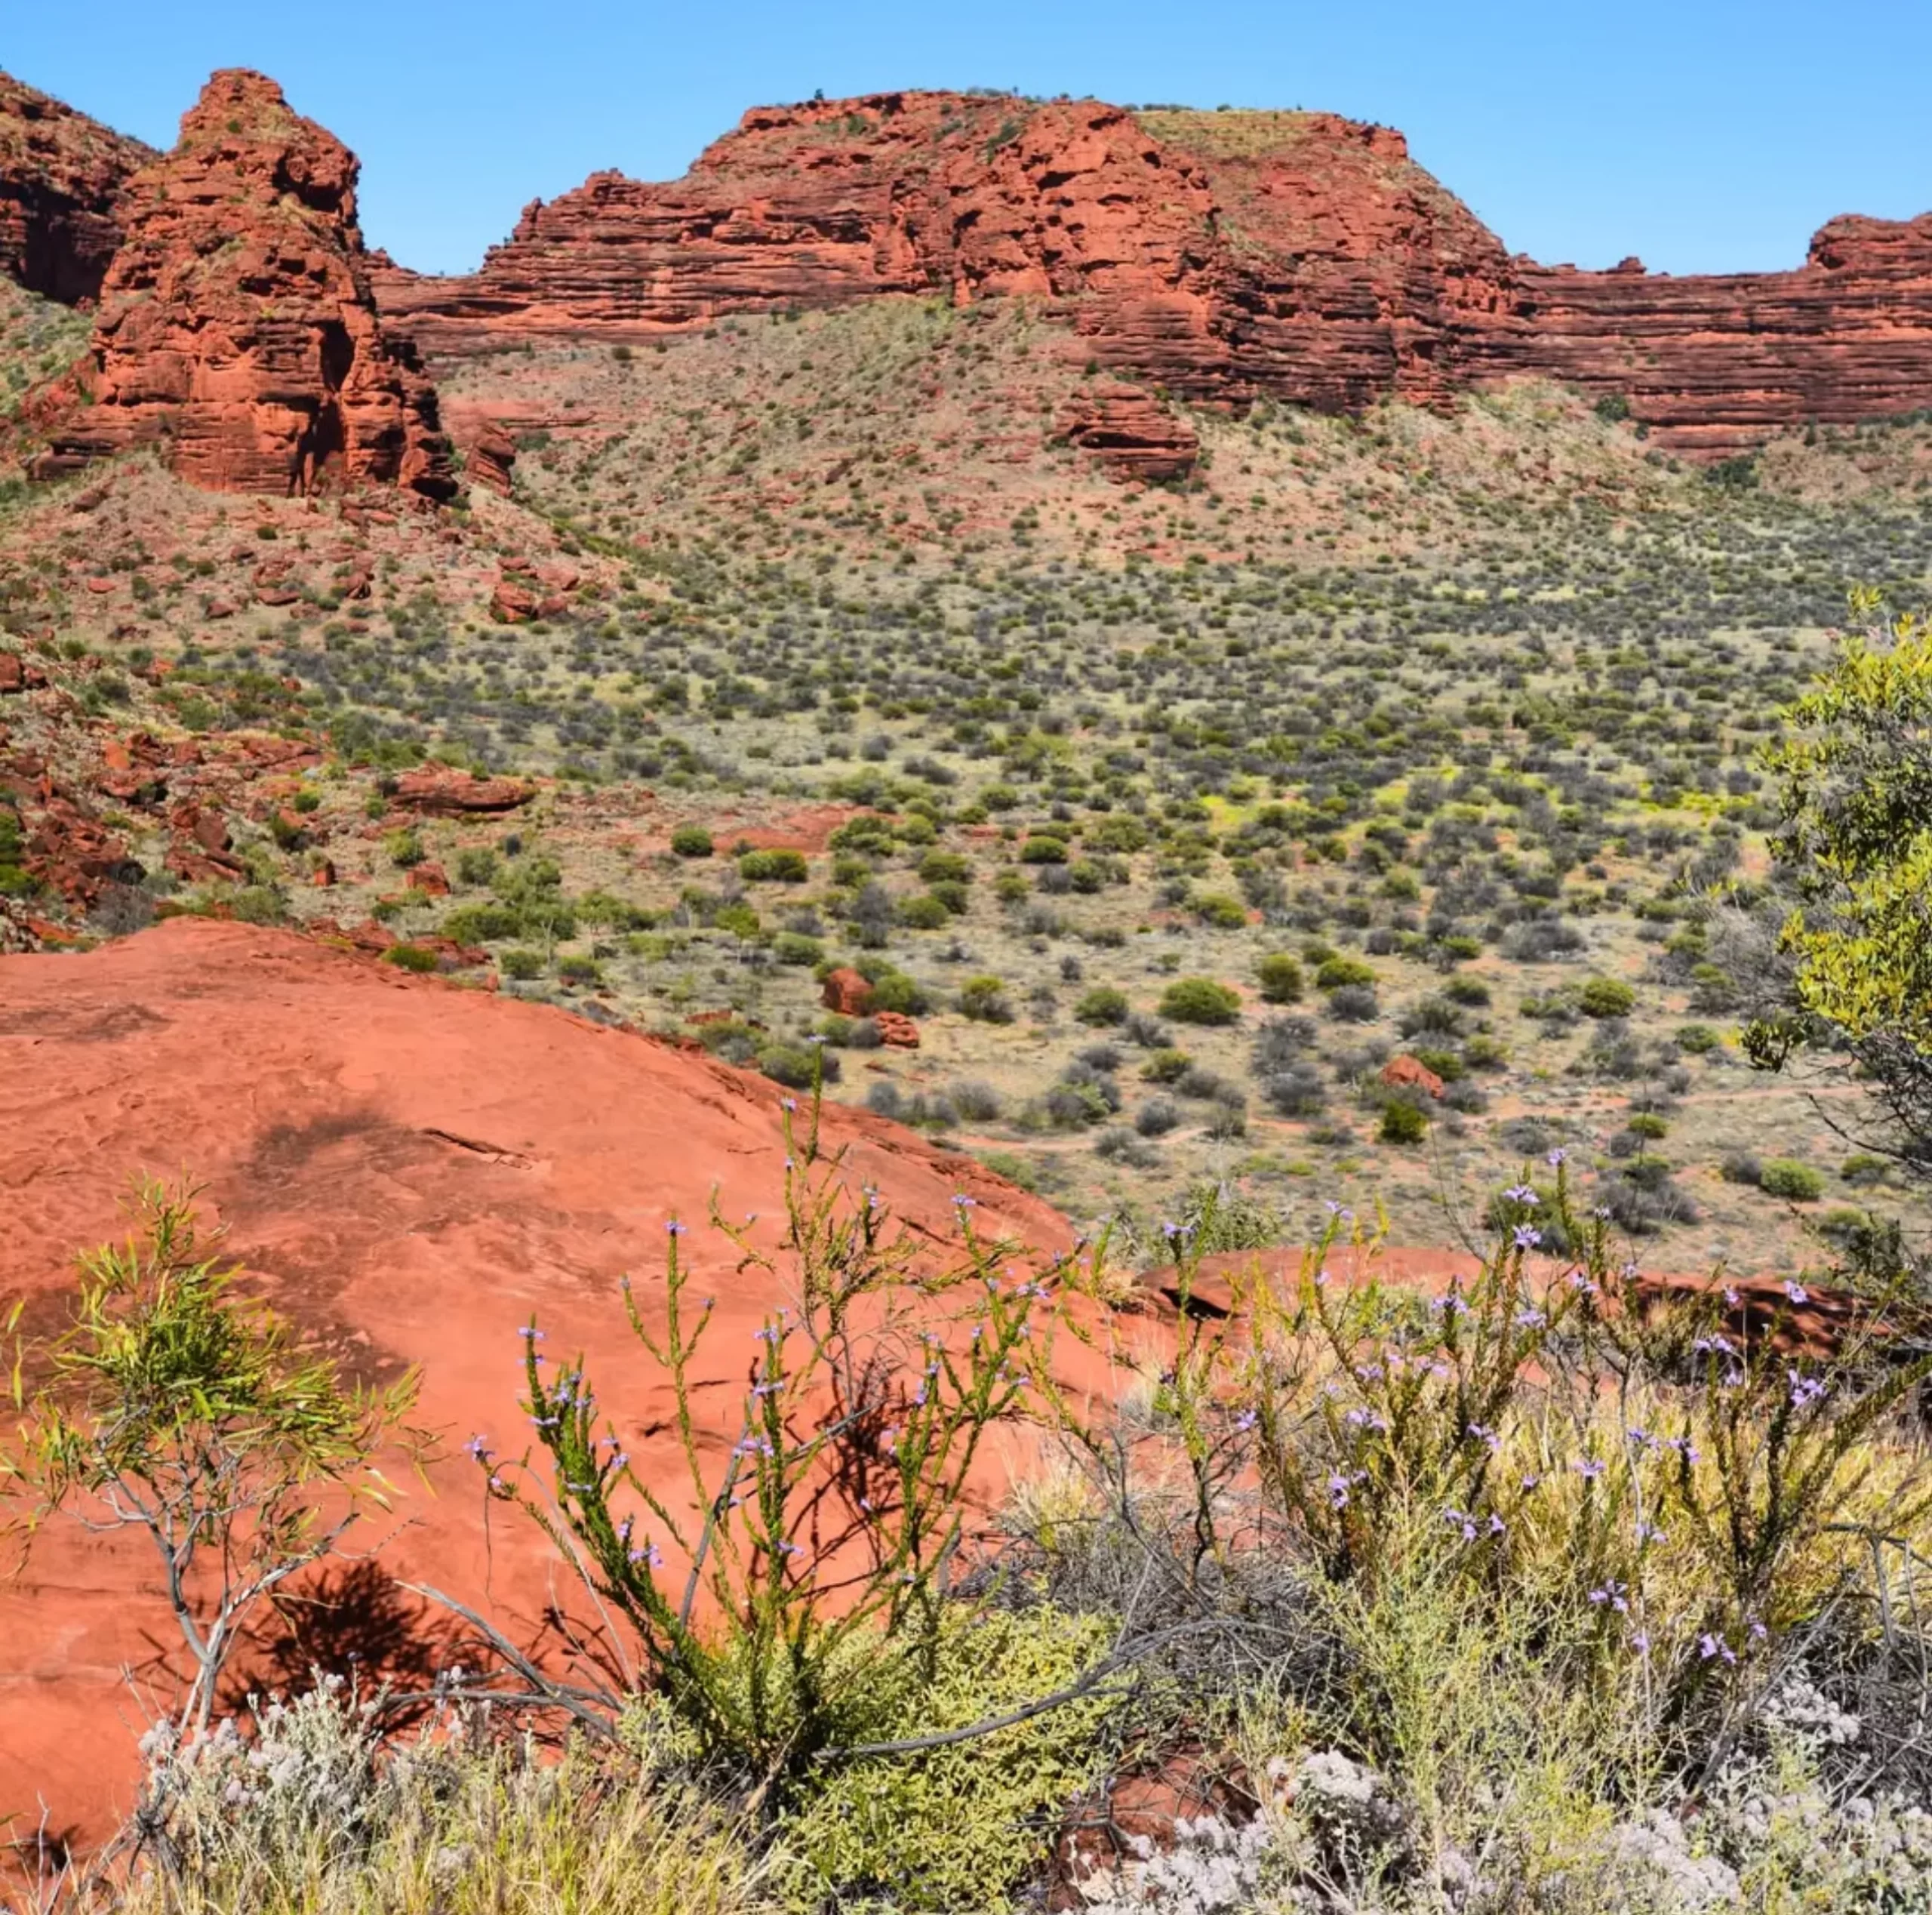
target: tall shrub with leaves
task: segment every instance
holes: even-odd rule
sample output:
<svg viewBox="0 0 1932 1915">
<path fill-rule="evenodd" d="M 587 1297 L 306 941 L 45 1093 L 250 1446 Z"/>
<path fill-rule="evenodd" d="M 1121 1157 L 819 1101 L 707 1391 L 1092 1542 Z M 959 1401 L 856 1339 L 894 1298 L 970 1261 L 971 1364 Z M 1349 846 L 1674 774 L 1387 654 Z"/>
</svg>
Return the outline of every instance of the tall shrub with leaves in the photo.
<svg viewBox="0 0 1932 1915">
<path fill-rule="evenodd" d="M 1245 1564 L 1285 1563 L 1312 1600 L 1378 1615 L 1423 1583 L 1513 1631 L 1531 1627 L 1567 1695 L 1602 1697 L 1609 1718 L 1641 1722 L 1633 1749 L 1699 1747 L 1843 1591 L 1868 1581 L 1874 1540 L 1912 1535 L 1932 1500 L 1878 1437 L 1932 1372 L 1932 1360 L 1900 1337 L 1897 1298 L 1844 1301 L 1826 1343 L 1807 1327 L 1796 1282 L 1770 1316 L 1720 1280 L 1682 1292 L 1645 1288 L 1614 1253 L 1603 1212 L 1579 1213 L 1559 1152 L 1548 1184 L 1520 1183 L 1496 1208 L 1496 1236 L 1471 1275 L 1447 1277 L 1432 1294 L 1375 1279 L 1376 1235 L 1343 1212 L 1285 1277 L 1260 1259 L 1231 1275 L 1229 1299 L 1196 1308 L 1201 1257 L 1180 1238 L 1177 1345 L 1154 1391 L 1151 1433 L 1136 1445 L 1114 1421 L 1063 1412 L 1125 1535 L 1150 1559 L 1135 1574 L 1225 1615 Z"/>
<path fill-rule="evenodd" d="M 261 1604 L 291 1578 L 331 1552 L 370 1509 L 389 1507 L 392 1492 L 375 1461 L 393 1442 L 420 1449 L 426 1439 L 407 1423 L 417 1390 L 413 1373 L 382 1390 L 345 1384 L 332 1359 L 303 1348 L 288 1325 L 260 1303 L 235 1293 L 237 1270 L 208 1254 L 196 1224 L 192 1191 L 148 1184 L 138 1193 L 139 1228 L 124 1242 L 83 1256 L 73 1323 L 63 1335 L 17 1342 L 11 1381 L 18 1430 L 0 1455 L 0 1486 L 14 1506 L 8 1528 L 27 1547 L 42 1525 L 63 1516 L 95 1533 L 131 1530 L 146 1535 L 158 1558 L 165 1596 L 189 1654 L 190 1674 L 178 1718 L 189 1729 L 206 1729 L 225 1664 Z"/>
<path fill-rule="evenodd" d="M 1792 1051 L 1822 1033 L 1849 1045 L 1897 1128 L 1906 1155 L 1932 1157 L 1932 619 L 1909 614 L 1884 621 L 1876 592 L 1852 594 L 1854 617 L 1864 622 L 1809 692 L 1784 713 L 1785 731 L 1766 755 L 1780 783 L 1774 849 L 1791 902 L 1778 938 L 1786 966 L 1784 1003 L 1765 1008 L 1746 1030 L 1746 1048 L 1760 1065 L 1781 1067 Z"/>
</svg>

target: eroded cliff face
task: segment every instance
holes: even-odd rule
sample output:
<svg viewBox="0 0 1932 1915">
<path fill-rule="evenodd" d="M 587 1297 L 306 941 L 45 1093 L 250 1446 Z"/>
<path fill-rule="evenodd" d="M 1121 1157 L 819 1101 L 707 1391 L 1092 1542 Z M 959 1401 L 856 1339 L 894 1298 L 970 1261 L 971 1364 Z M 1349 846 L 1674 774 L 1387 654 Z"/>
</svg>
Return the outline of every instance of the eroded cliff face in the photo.
<svg viewBox="0 0 1932 1915">
<path fill-rule="evenodd" d="M 122 235 L 118 202 L 130 177 L 156 157 L 143 143 L 122 136 L 0 71 L 0 271 L 35 292 L 70 305 L 97 297 Z"/>
<path fill-rule="evenodd" d="M 1522 266 L 1518 275 L 1527 325 L 1515 334 L 1492 339 L 1484 362 L 1496 369 L 1533 371 L 1625 399 L 1657 442 L 1678 452 L 1713 457 L 1743 452 L 1780 427 L 1810 423 L 1847 423 L 1894 415 L 1932 405 L 1932 213 L 1904 222 L 1850 216 L 1831 221 L 1814 236 L 1804 266 L 1786 273 L 1675 277 L 1644 273 L 1635 261 L 1606 273 Z"/>
<path fill-rule="evenodd" d="M 232 489 L 303 489 L 335 479 L 391 479 L 439 497 L 451 483 L 433 399 L 411 349 L 457 356 L 542 340 L 628 341 L 706 326 L 721 318 L 898 296 L 1035 300 L 1066 325 L 1068 354 L 1143 390 L 1131 405 L 1117 386 L 1063 429 L 1126 476 L 1180 476 L 1192 462 L 1186 426 L 1162 417 L 1164 396 L 1238 408 L 1263 396 L 1331 411 L 1356 411 L 1387 395 L 1441 405 L 1473 384 L 1521 374 L 1552 377 L 1621 398 L 1660 446 L 1703 457 L 1743 451 L 1783 425 L 1880 418 L 1932 405 L 1932 213 L 1904 223 L 1847 217 L 1820 231 L 1805 265 L 1789 273 L 1682 277 L 1544 267 L 1516 256 L 1411 157 L 1399 133 L 1315 112 L 1212 113 L 915 91 L 752 110 L 678 181 L 657 185 L 602 172 L 552 202 L 536 202 L 472 276 L 423 279 L 363 251 L 354 215 L 354 158 L 257 75 L 218 75 L 165 160 L 0 76 L 0 268 L 63 298 L 86 296 L 122 232 L 91 360 L 80 369 L 45 471 L 158 438 L 183 476 Z M 494 439 L 474 462 L 480 483 L 506 484 Z"/>
<path fill-rule="evenodd" d="M 375 280 L 383 309 L 434 353 L 488 350 L 535 337 L 626 340 L 705 325 L 728 315 L 829 306 L 884 295 L 1032 297 L 1051 304 L 1072 329 L 1079 354 L 1109 371 L 1202 403 L 1242 405 L 1263 395 L 1328 410 L 1356 410 L 1387 394 L 1438 405 L 1475 383 L 1524 373 L 1552 376 L 1621 396 L 1663 446 L 1712 457 L 1742 448 L 1783 424 L 1882 417 L 1932 403 L 1932 216 L 1903 223 L 1848 217 L 1823 229 L 1804 266 L 1792 273 L 1669 279 L 1635 266 L 1596 274 L 1544 268 L 1516 256 L 1410 156 L 1400 134 L 1320 113 L 1151 111 L 944 94 L 908 93 L 754 110 L 678 181 L 660 186 L 602 173 L 552 203 L 535 202 L 474 276 L 427 280 L 384 265 Z"/>
<path fill-rule="evenodd" d="M 217 72 L 183 122 L 178 145 L 130 179 L 118 202 L 125 238 L 102 287 L 100 313 L 88 353 L 67 377 L 32 399 L 29 416 L 48 443 L 34 470 L 54 476 L 95 458 L 152 442 L 180 476 L 214 490 L 302 494 L 340 485 L 392 482 L 438 499 L 455 490 L 433 392 L 409 344 L 386 334 L 371 297 L 355 211 L 356 160 L 337 140 L 290 109 L 275 82 L 251 72 Z"/>
</svg>

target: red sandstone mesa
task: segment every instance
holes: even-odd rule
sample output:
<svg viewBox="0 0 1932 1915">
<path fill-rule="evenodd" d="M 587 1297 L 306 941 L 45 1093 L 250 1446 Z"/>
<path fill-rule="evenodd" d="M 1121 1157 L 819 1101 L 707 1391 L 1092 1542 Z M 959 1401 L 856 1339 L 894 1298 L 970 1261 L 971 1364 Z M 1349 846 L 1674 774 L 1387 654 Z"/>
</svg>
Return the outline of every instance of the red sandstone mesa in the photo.
<svg viewBox="0 0 1932 1915">
<path fill-rule="evenodd" d="M 156 443 L 176 473 L 211 489 L 297 494 L 349 483 L 394 482 L 437 500 L 455 491 L 432 388 L 417 366 L 411 348 L 386 335 L 371 297 L 355 208 L 356 160 L 337 140 L 291 109 L 272 81 L 234 69 L 215 74 L 183 122 L 176 149 L 134 176 L 119 202 L 125 238 L 102 287 L 100 314 L 88 353 L 68 378 L 36 398 L 32 414 L 50 442 L 35 471 L 50 477 L 130 447 Z"/>
<path fill-rule="evenodd" d="M 551 203 L 534 202 L 473 276 L 423 279 L 382 263 L 374 279 L 383 310 L 434 353 L 488 350 L 534 338 L 626 340 L 703 326 L 727 314 L 837 306 L 884 295 L 1028 296 L 1049 302 L 1075 334 L 1072 349 L 1104 369 L 1198 402 L 1238 405 L 1266 396 L 1327 410 L 1357 409 L 1387 394 L 1435 405 L 1476 383 L 1521 374 L 1549 375 L 1623 398 L 1663 446 L 1714 455 L 1750 445 L 1780 424 L 1880 417 L 1924 405 L 1932 383 L 1932 216 L 1903 223 L 1846 218 L 1823 228 L 1797 272 L 1671 279 L 1628 260 L 1609 273 L 1546 269 L 1516 256 L 1410 156 L 1401 134 L 1324 114 L 1165 112 L 926 92 L 752 110 L 678 182 L 651 185 L 605 172 Z M 1061 426 L 1126 473 L 1180 460 L 1179 446 L 1162 453 L 1158 396 L 1143 393 L 1124 445 L 1106 414 Z"/>
<path fill-rule="evenodd" d="M 0 72 L 0 270 L 34 292 L 69 304 L 96 297 L 121 239 L 118 200 L 130 177 L 156 157 L 143 143 L 127 138 Z"/>
</svg>

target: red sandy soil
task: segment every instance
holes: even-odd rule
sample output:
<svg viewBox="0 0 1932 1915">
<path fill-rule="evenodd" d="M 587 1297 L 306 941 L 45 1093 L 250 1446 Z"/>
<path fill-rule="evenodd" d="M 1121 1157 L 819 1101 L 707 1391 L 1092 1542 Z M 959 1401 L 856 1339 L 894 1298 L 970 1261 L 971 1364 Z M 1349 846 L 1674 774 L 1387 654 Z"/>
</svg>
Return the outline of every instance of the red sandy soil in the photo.
<svg viewBox="0 0 1932 1915">
<path fill-rule="evenodd" d="M 536 1314 L 558 1356 L 589 1351 L 594 1379 L 629 1435 L 663 1425 L 669 1394 L 624 1325 L 617 1279 L 631 1270 L 647 1317 L 661 1306 L 666 1221 L 688 1219 L 688 1264 L 718 1301 L 707 1344 L 718 1449 L 735 1438 L 754 1330 L 785 1298 L 774 1280 L 739 1276 L 733 1248 L 704 1224 L 714 1187 L 726 1215 L 780 1210 L 785 1148 L 778 1087 L 657 1041 L 595 1026 L 563 1012 L 408 976 L 283 933 L 183 918 L 87 954 L 0 959 L 0 1175 L 11 1221 L 5 1291 L 28 1298 L 27 1327 L 56 1328 L 76 1251 L 118 1236 L 131 1181 L 143 1174 L 204 1183 L 203 1212 L 280 1309 L 375 1378 L 423 1366 L 422 1419 L 445 1430 L 448 1453 L 402 1500 L 408 1525 L 383 1549 L 383 1568 L 477 1602 L 512 1635 L 535 1639 L 555 1569 L 524 1519 L 500 1509 L 486 1539 L 478 1473 L 460 1446 L 478 1431 L 509 1453 L 523 1449 L 519 1328 Z M 45 1532 L 20 1580 L 0 1585 L 0 1812 L 25 1833 L 45 1803 L 52 1827 L 97 1836 L 130 1800 L 141 1716 L 122 1670 L 153 1668 L 172 1630 L 143 1541 L 82 1538 L 70 1524 Z M 838 1106 L 825 1116 L 853 1186 L 873 1185 L 913 1233 L 936 1240 L 956 1234 L 955 1194 L 974 1197 L 980 1230 L 1058 1252 L 1071 1240 L 1064 1221 L 968 1159 L 943 1155 L 897 1126 Z M 989 1456 L 985 1488 L 995 1496 L 1028 1461 L 1018 1434 Z"/>
</svg>

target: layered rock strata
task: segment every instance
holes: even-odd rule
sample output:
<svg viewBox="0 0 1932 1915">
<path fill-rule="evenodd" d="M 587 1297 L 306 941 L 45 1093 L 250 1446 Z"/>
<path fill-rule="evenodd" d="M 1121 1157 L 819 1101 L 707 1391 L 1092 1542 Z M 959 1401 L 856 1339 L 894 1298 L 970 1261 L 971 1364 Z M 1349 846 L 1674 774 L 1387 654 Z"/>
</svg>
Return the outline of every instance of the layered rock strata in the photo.
<svg viewBox="0 0 1932 1915">
<path fill-rule="evenodd" d="M 156 158 L 151 148 L 109 129 L 0 71 L 0 272 L 36 293 L 70 305 L 96 297 L 122 238 L 119 198 L 131 176 Z"/>
<path fill-rule="evenodd" d="M 185 119 L 177 146 L 131 179 L 119 202 L 125 237 L 103 285 L 100 315 L 88 353 L 66 380 L 35 398 L 31 413 L 49 444 L 34 470 L 54 477 L 100 457 L 152 443 L 180 476 L 214 490 L 296 494 L 368 482 L 396 484 L 438 500 L 456 489 L 433 391 L 410 345 L 385 333 L 371 294 L 355 208 L 356 161 L 338 140 L 290 109 L 275 83 L 257 73 L 235 69 L 215 74 Z"/>
<path fill-rule="evenodd" d="M 1265 396 L 1327 410 L 1357 410 L 1386 395 L 1436 405 L 1476 383 L 1521 374 L 1555 377 L 1622 399 L 1663 445 L 1704 455 L 1740 450 L 1782 425 L 1886 417 L 1932 403 L 1932 215 L 1903 223 L 1847 217 L 1821 230 L 1805 265 L 1792 273 L 1668 278 L 1629 262 L 1607 273 L 1545 268 L 1515 255 L 1411 158 L 1399 133 L 1320 113 L 1209 113 L 906 92 L 753 111 L 677 182 L 654 185 L 605 172 L 551 203 L 534 202 L 473 276 L 422 279 L 383 263 L 375 279 L 383 311 L 432 353 L 487 351 L 538 339 L 626 340 L 702 327 L 730 314 L 837 306 L 881 296 L 1026 297 L 1050 303 L 1072 328 L 1078 356 L 1145 386 L 1207 404 L 1241 405 Z"/>
</svg>

